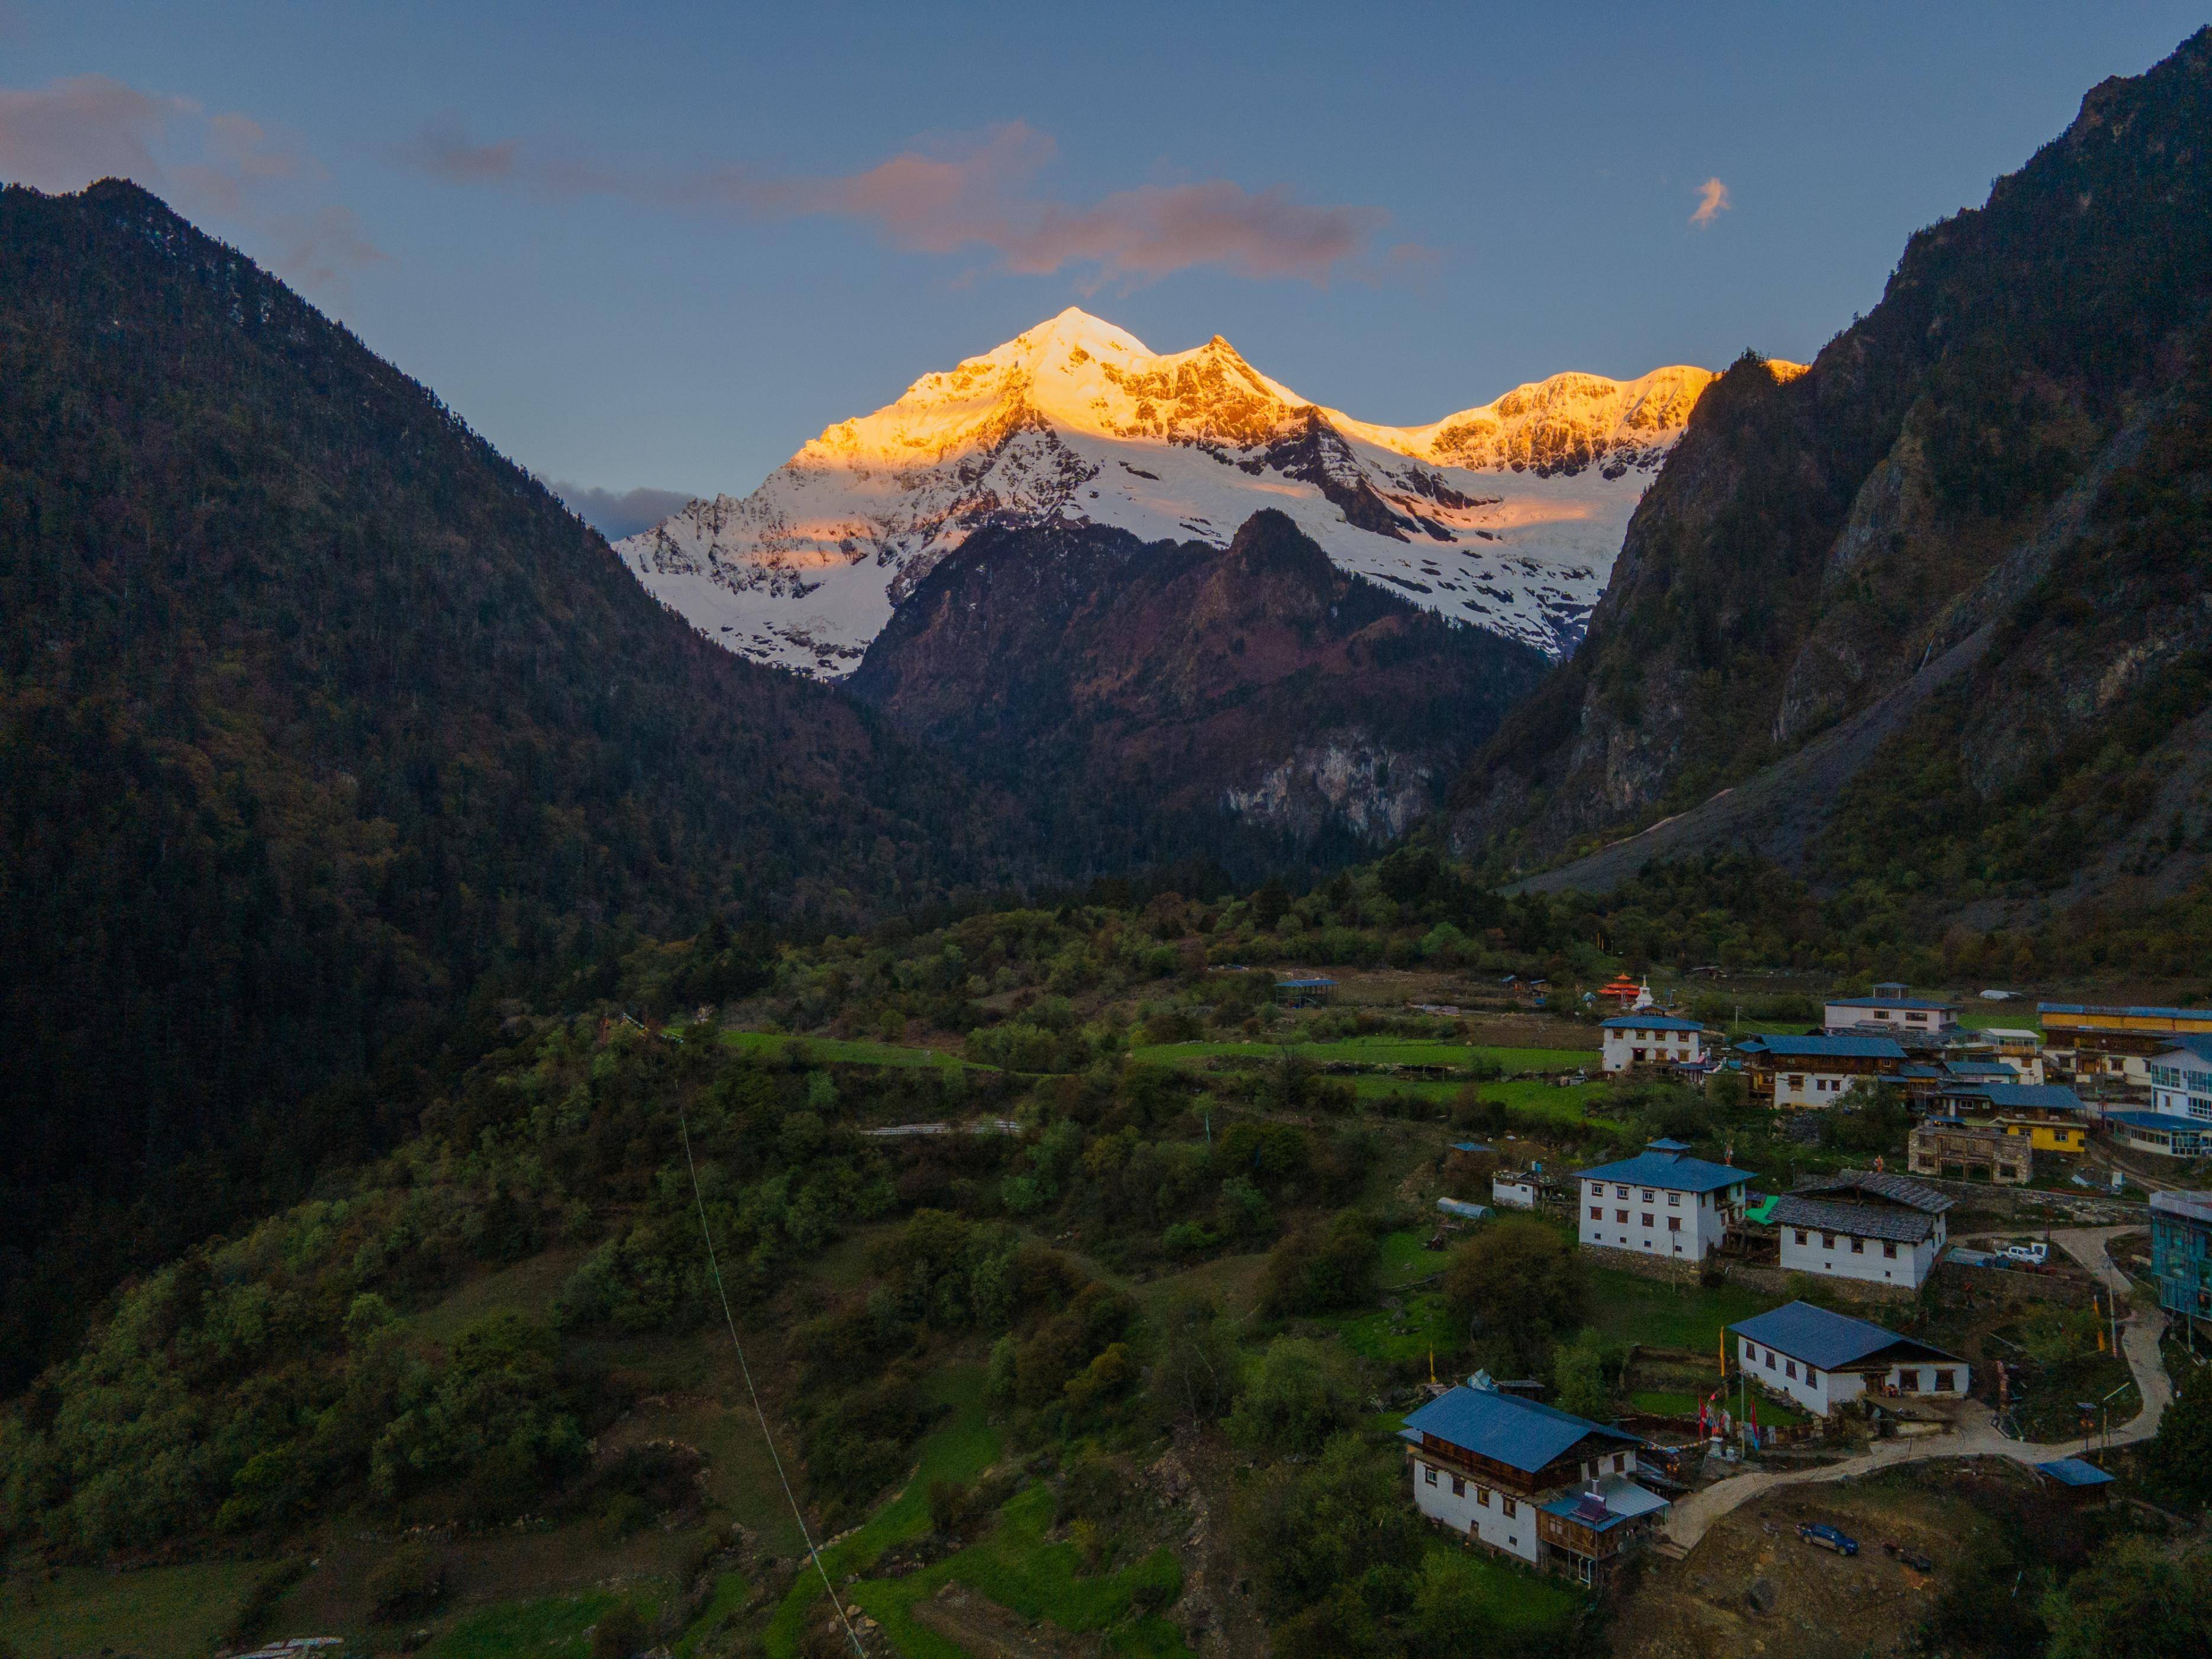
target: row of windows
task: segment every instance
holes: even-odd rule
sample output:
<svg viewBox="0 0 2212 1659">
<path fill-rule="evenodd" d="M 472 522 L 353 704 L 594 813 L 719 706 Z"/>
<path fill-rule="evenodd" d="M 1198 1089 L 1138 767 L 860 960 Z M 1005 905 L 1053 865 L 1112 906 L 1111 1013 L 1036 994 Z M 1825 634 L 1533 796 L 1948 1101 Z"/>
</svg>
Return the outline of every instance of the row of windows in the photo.
<svg viewBox="0 0 2212 1659">
<path fill-rule="evenodd" d="M 1502 1513 L 1509 1519 L 1517 1515 L 1517 1502 L 1513 1497 L 1500 1493 Z M 1477 1503 L 1480 1507 L 1487 1508 L 1492 1505 L 1492 1490 L 1478 1484 L 1476 1487 Z M 1449 1478 L 1453 1497 L 1466 1496 L 1467 1483 L 1463 1477 L 1455 1474 Z M 1433 1466 L 1423 1465 L 1425 1483 L 1432 1486 L 1438 1485 L 1438 1470 Z"/>
<path fill-rule="evenodd" d="M 1667 1219 L 1667 1231 L 1678 1234 L 1681 1230 L 1681 1218 L 1671 1215 Z M 1589 1211 L 1589 1220 L 1601 1223 L 1604 1221 L 1604 1212 L 1602 1206 L 1592 1206 Z M 1647 1230 L 1655 1226 L 1655 1218 L 1652 1212 L 1644 1212 L 1641 1216 L 1641 1225 Z M 1616 1224 L 1626 1224 L 1630 1218 L 1630 1212 L 1622 1208 L 1615 1212 Z"/>
<path fill-rule="evenodd" d="M 2197 1091 L 2212 1095 L 2212 1073 L 2189 1068 L 2153 1065 L 2148 1069 L 2153 1085 L 2179 1090 Z"/>
<path fill-rule="evenodd" d="M 1593 1200 L 1604 1198 L 1604 1182 L 1590 1182 L 1589 1195 Z M 1682 1194 L 1677 1190 L 1668 1190 L 1666 1194 L 1666 1202 L 1669 1207 L 1680 1207 Z M 1648 1203 L 1656 1201 L 1656 1189 L 1642 1188 L 1640 1194 L 1642 1201 Z M 1616 1197 L 1625 1200 L 1630 1196 L 1631 1188 L 1626 1186 L 1616 1186 L 1614 1191 Z M 1701 1202 L 1705 1195 L 1699 1194 Z"/>
<path fill-rule="evenodd" d="M 1848 1237 L 1850 1253 L 1864 1255 L 1867 1240 L 1855 1236 L 1841 1236 L 1832 1233 L 1819 1233 L 1820 1249 L 1835 1249 L 1838 1237 Z M 1895 1259 L 1899 1251 L 1894 1241 L 1882 1241 L 1882 1255 L 1887 1259 Z M 1808 1230 L 1793 1229 L 1796 1244 L 1801 1247 L 1808 1247 Z"/>
</svg>

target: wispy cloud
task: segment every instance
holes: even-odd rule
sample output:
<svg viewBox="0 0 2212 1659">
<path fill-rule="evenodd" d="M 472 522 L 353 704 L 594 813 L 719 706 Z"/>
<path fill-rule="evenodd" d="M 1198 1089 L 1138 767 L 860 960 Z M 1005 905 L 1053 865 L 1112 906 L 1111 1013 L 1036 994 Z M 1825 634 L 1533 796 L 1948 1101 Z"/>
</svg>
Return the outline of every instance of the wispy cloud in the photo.
<svg viewBox="0 0 2212 1659">
<path fill-rule="evenodd" d="M 328 198 L 326 172 L 305 151 L 242 112 L 208 112 L 190 99 L 150 93 L 105 75 L 64 78 L 33 88 L 0 88 L 0 178 L 52 192 L 75 191 L 103 177 L 126 178 L 160 195 L 189 216 L 226 222 L 263 247 L 274 268 L 295 280 L 326 289 L 342 284 L 348 272 L 385 259 L 351 210 Z"/>
<path fill-rule="evenodd" d="M 1690 217 L 1689 222 L 1702 228 L 1711 227 L 1721 214 L 1732 207 L 1729 188 L 1717 176 L 1710 178 L 1698 187 L 1699 199 L 1698 206 Z"/>
<path fill-rule="evenodd" d="M 618 492 L 568 481 L 547 480 L 546 486 L 573 512 L 611 542 L 653 526 L 688 504 L 696 497 L 684 492 L 642 487 Z"/>
<path fill-rule="evenodd" d="M 1083 204 L 1054 200 L 1036 190 L 1036 179 L 1057 154 L 1051 137 L 1020 122 L 921 143 L 857 173 L 829 176 L 769 173 L 733 163 L 684 170 L 623 167 L 563 155 L 513 140 L 479 143 L 452 120 L 426 128 L 398 152 L 401 162 L 450 184 L 502 186 L 554 198 L 605 196 L 672 211 L 726 213 L 747 217 L 838 216 L 868 224 L 894 247 L 937 254 L 986 249 L 1011 273 L 1042 276 L 1077 267 L 1106 278 L 1151 279 L 1200 265 L 1249 277 L 1324 281 L 1362 258 L 1389 216 L 1377 206 L 1305 204 L 1279 187 L 1254 191 L 1227 179 L 1137 185 Z"/>
</svg>

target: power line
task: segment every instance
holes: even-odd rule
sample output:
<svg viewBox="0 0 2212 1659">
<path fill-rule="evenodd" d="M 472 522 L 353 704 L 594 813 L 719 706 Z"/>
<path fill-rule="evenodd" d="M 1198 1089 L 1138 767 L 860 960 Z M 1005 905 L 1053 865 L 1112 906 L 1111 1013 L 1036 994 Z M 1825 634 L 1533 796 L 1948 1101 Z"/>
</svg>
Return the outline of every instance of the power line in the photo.
<svg viewBox="0 0 2212 1659">
<path fill-rule="evenodd" d="M 866 1651 L 825 1570 L 787 1475 L 746 1359 L 730 1307 L 704 1207 L 684 1111 L 678 1101 L 679 1129 L 712 1275 L 742 1376 L 773 1463 L 809 1553 L 855 1654 L 866 1659 Z"/>
</svg>

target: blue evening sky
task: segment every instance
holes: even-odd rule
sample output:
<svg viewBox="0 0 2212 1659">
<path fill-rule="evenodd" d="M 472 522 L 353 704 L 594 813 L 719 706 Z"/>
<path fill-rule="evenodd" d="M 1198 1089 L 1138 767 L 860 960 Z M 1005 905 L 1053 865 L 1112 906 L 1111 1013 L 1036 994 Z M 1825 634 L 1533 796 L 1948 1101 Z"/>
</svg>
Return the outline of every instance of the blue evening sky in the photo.
<svg viewBox="0 0 2212 1659">
<path fill-rule="evenodd" d="M 1695 5 L 723 5 L 135 3 L 131 0 L 0 0 L 0 176 L 61 189 L 121 169 L 290 278 L 520 460 L 548 476 L 599 486 L 745 490 L 823 424 L 887 403 L 908 382 L 1079 302 L 1166 351 L 1226 334 L 1255 364 L 1308 396 L 1379 422 L 1423 422 L 1566 368 L 1627 376 L 1674 361 L 1722 366 L 1747 347 L 1802 360 L 1875 301 L 1909 232 L 1967 204 L 2063 127 L 2095 81 L 2142 71 L 2205 20 L 2204 7 L 2145 1 Z M 1693 223 L 1708 179 L 1727 200 Z"/>
</svg>

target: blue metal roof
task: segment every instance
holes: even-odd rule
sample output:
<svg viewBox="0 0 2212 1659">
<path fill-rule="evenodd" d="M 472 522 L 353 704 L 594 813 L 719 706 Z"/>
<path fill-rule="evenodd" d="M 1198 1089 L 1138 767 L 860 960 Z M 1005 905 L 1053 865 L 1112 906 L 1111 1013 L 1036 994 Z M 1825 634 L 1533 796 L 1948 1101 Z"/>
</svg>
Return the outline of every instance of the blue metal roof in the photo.
<svg viewBox="0 0 2212 1659">
<path fill-rule="evenodd" d="M 2182 1018 L 2212 1020 L 2212 1010 L 2142 1006 L 2099 1006 L 2038 1002 L 2038 1013 L 2062 1013 L 2081 1015 L 2100 1015 L 2147 1018 Z"/>
<path fill-rule="evenodd" d="M 2115 1479 L 2111 1474 L 2078 1457 L 2067 1457 L 2034 1465 L 2037 1471 L 2066 1486 L 2075 1487 L 2090 1487 L 2110 1483 Z"/>
<path fill-rule="evenodd" d="M 2212 1133 L 2212 1123 L 2184 1115 L 2130 1110 L 2105 1112 L 2102 1116 L 2106 1123 L 2151 1130 Z"/>
<path fill-rule="evenodd" d="M 2212 1033 L 2186 1034 L 2176 1036 L 2169 1045 L 2152 1058 L 2160 1058 L 2166 1054 L 2185 1051 L 2200 1060 L 2212 1061 Z"/>
<path fill-rule="evenodd" d="M 1701 1023 L 1669 1017 L 1625 1015 L 1601 1021 L 1601 1029 L 1641 1029 L 1658 1030 L 1701 1032 L 1706 1030 Z"/>
<path fill-rule="evenodd" d="M 1332 978 L 1322 977 L 1280 979 L 1275 981 L 1279 988 L 1311 988 L 1325 987 L 1333 987 L 1338 982 Z"/>
<path fill-rule="evenodd" d="M 1944 1011 L 1955 1009 L 1955 1005 L 1931 1000 L 1905 997 L 1888 998 L 1876 996 L 1859 998 L 1826 998 L 1825 1006 L 1918 1011 Z"/>
<path fill-rule="evenodd" d="M 2006 1061 L 1971 1060 L 1942 1062 L 1944 1072 L 1951 1077 L 1965 1079 L 1988 1078 L 1998 1080 L 2016 1079 L 2019 1074 L 2018 1069 Z"/>
<path fill-rule="evenodd" d="M 1706 1192 L 1745 1182 L 1756 1178 L 1755 1172 L 1666 1152 L 1648 1151 L 1628 1159 L 1580 1170 L 1574 1177 L 1691 1192 Z"/>
<path fill-rule="evenodd" d="M 2031 1109 L 2080 1112 L 2087 1109 L 2085 1103 L 2072 1087 L 2062 1085 L 2028 1085 L 2002 1083 L 1980 1083 L 1944 1090 L 1948 1097 L 1968 1097 L 1986 1099 L 1993 1107 L 2001 1109 Z"/>
<path fill-rule="evenodd" d="M 1894 1345 L 1909 1341 L 1938 1354 L 1942 1352 L 1865 1321 L 1796 1301 L 1730 1326 L 1729 1329 L 1762 1346 L 1770 1346 L 1824 1371 L 1856 1363 Z"/>
<path fill-rule="evenodd" d="M 1629 1445 L 1644 1443 L 1640 1437 L 1522 1397 L 1459 1385 L 1405 1417 L 1406 1438 L 1417 1440 L 1420 1435 L 1431 1436 L 1469 1452 L 1531 1474 L 1545 1468 L 1584 1438 L 1595 1434 Z"/>
<path fill-rule="evenodd" d="M 1807 1058 L 1816 1057 L 1904 1059 L 1905 1051 L 1893 1038 L 1846 1035 L 1806 1036 L 1762 1034 L 1735 1045 L 1745 1052 L 1766 1052 L 1780 1056 Z"/>
</svg>

